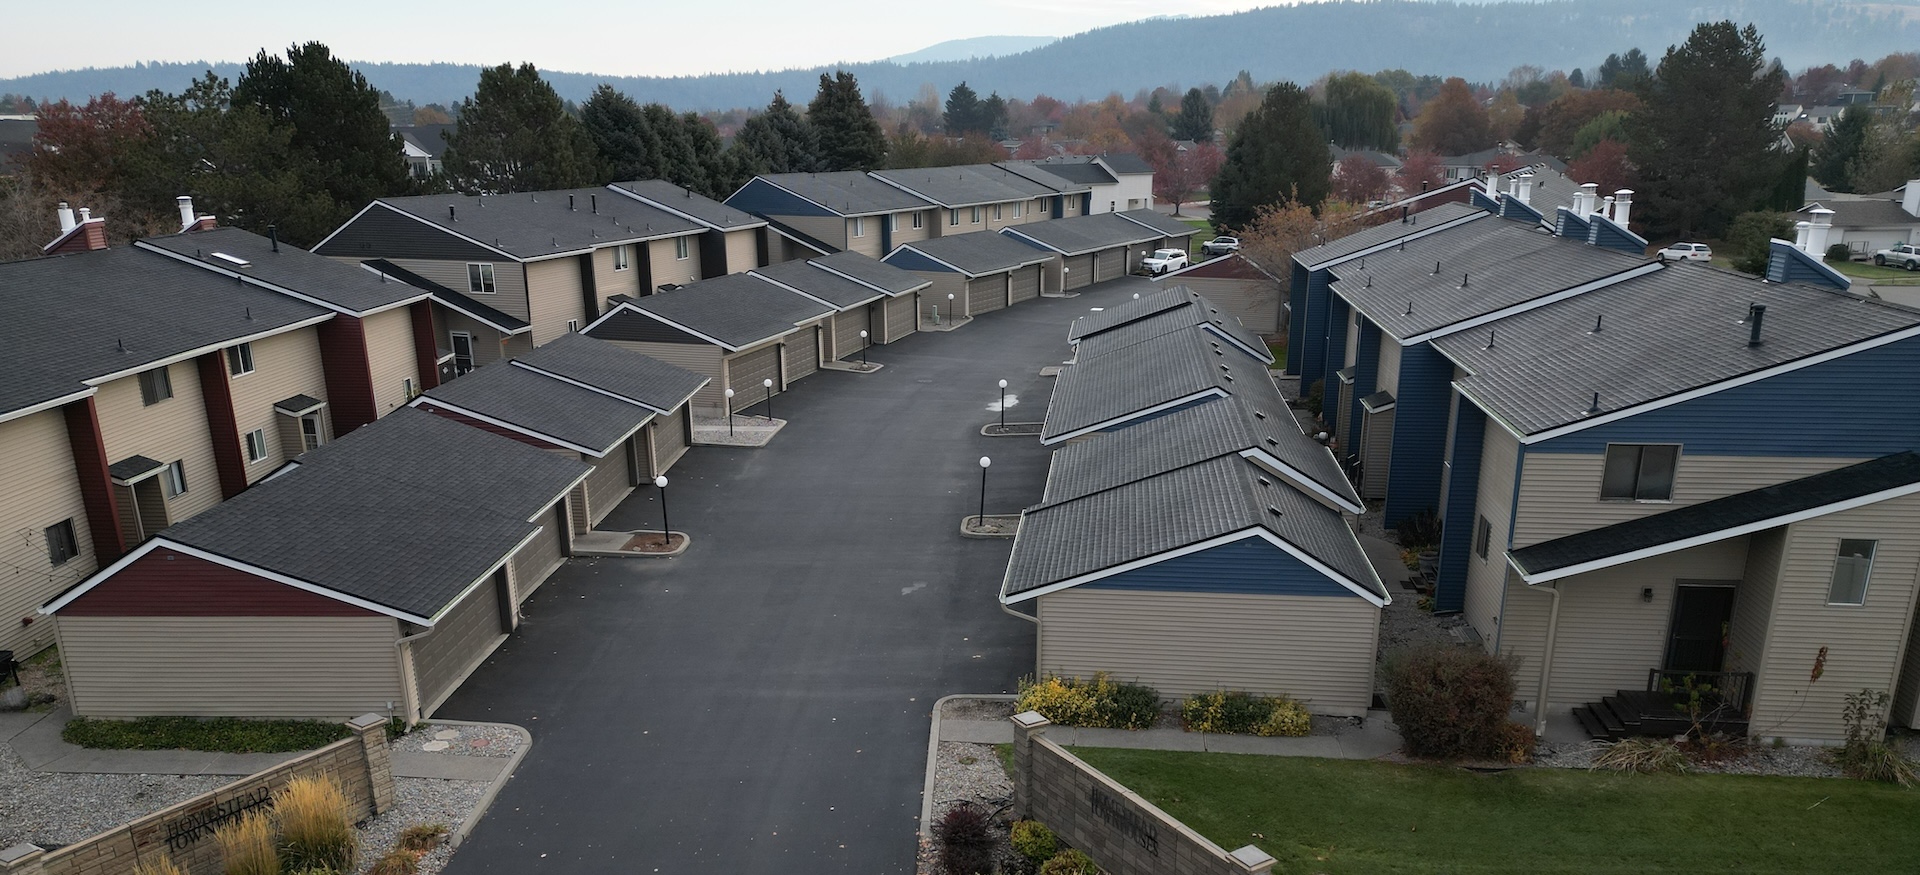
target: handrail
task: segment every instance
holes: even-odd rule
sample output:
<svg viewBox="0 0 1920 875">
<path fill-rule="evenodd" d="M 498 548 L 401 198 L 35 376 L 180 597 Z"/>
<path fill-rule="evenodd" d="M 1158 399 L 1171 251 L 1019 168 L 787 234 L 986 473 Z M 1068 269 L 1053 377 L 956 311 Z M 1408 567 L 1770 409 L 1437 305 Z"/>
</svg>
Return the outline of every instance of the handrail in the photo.
<svg viewBox="0 0 1920 875">
<path fill-rule="evenodd" d="M 1695 686 L 1718 698 L 1722 704 L 1742 716 L 1748 716 L 1754 676 L 1753 672 L 1711 672 L 1659 669 L 1649 669 L 1647 692 L 1673 692 L 1685 689 L 1687 680 L 1691 679 Z"/>
</svg>

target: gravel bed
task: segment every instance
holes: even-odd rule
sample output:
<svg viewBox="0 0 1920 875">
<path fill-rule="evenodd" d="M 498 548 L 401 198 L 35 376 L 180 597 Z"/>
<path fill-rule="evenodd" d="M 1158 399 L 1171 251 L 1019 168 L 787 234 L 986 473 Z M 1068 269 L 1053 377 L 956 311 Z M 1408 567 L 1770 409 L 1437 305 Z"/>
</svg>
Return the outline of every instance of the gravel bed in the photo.
<svg viewBox="0 0 1920 875">
<path fill-rule="evenodd" d="M 512 756 L 524 742 L 524 736 L 516 730 L 499 726 L 450 725 L 427 723 L 392 742 L 390 747 L 393 751 L 426 752 L 450 755 L 504 758 Z M 443 740 L 448 746 L 430 751 L 426 750 L 427 745 Z M 441 733 L 455 733 L 451 738 L 441 738 Z"/>
<path fill-rule="evenodd" d="M 936 822 L 952 806 L 963 801 L 974 802 L 995 817 L 994 836 L 1004 845 L 1013 791 L 1012 781 L 1001 764 L 994 745 L 942 742 L 938 746 L 932 795 L 932 815 Z M 934 842 L 922 837 L 919 842 L 917 868 L 919 875 L 940 875 Z M 947 703 L 948 709 L 960 703 L 990 705 L 1010 704 L 970 700 Z M 943 711 L 943 718 L 956 715 Z"/>
<path fill-rule="evenodd" d="M 225 785 L 233 778 L 222 776 L 119 775 L 45 773 L 28 770 L 10 745 L 0 743 L 0 848 L 26 841 L 44 847 L 70 844 Z"/>
<path fill-rule="evenodd" d="M 1746 756 L 1714 763 L 1695 763 L 1689 767 L 1692 773 L 1756 775 L 1793 777 L 1838 778 L 1845 777 L 1831 761 L 1831 750 L 1826 748 L 1794 746 L 1780 747 L 1760 746 L 1750 749 Z M 1594 757 L 1605 749 L 1605 742 L 1584 741 L 1558 744 L 1543 743 L 1536 751 L 1534 765 L 1540 767 L 1582 769 L 1590 768 Z"/>
<path fill-rule="evenodd" d="M 360 865 L 356 872 L 364 875 L 380 857 L 392 849 L 400 834 L 407 828 L 418 825 L 439 825 L 451 830 L 464 821 L 478 804 L 488 785 L 484 782 L 415 778 L 395 778 L 395 806 L 364 823 L 357 831 L 360 839 Z M 445 841 L 420 859 L 418 872 L 422 875 L 432 875 L 443 868 L 454 852 Z"/>
</svg>

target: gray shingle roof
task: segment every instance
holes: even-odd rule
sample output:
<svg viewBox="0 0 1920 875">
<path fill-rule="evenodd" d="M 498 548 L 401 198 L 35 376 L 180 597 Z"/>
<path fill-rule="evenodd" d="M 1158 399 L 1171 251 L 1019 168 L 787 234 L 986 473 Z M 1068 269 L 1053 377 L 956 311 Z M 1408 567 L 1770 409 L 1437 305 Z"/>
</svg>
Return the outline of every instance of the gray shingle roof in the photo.
<svg viewBox="0 0 1920 875">
<path fill-rule="evenodd" d="M 619 442 L 655 416 L 653 411 L 633 403 L 555 379 L 535 371 L 503 362 L 483 367 L 424 393 L 422 404 L 442 402 L 468 412 L 514 425 L 598 453 L 611 451 Z"/>
<path fill-rule="evenodd" d="M 1056 156 L 1037 160 L 1021 162 L 1005 162 L 1006 166 L 1022 165 L 1039 167 L 1047 172 L 1069 180 L 1087 185 L 1112 185 L 1117 183 L 1117 179 L 1098 163 L 1093 156 Z"/>
<path fill-rule="evenodd" d="M 112 463 L 109 467 L 109 473 L 112 480 L 127 482 L 164 468 L 166 464 L 142 455 L 135 455 Z"/>
<path fill-rule="evenodd" d="M 812 297 L 829 302 L 837 309 L 843 310 L 868 303 L 885 295 L 880 291 L 814 265 L 807 261 L 797 260 L 753 269 L 752 273 L 798 290 Z"/>
<path fill-rule="evenodd" d="M 739 349 L 792 332 L 799 323 L 831 314 L 833 309 L 748 274 L 732 274 L 681 286 L 673 291 L 632 299 L 623 305 Z"/>
<path fill-rule="evenodd" d="M 1159 232 L 1163 236 L 1174 237 L 1195 235 L 1201 233 L 1201 229 L 1168 215 L 1149 209 L 1137 209 L 1119 212 L 1115 214 Z"/>
<path fill-rule="evenodd" d="M 1920 226 L 1920 218 L 1907 213 L 1899 202 L 1890 200 L 1853 200 L 1829 199 L 1818 202 L 1834 213 L 1832 223 L 1835 227 L 1856 228 Z M 1797 212 L 1801 214 L 1809 213 L 1811 205 Z"/>
<path fill-rule="evenodd" d="M 1281 482 L 1264 477 L 1252 462 L 1226 455 L 1063 502 L 1038 506 L 1025 512 L 1003 585 L 1003 599 L 1231 533 L 1263 528 L 1382 599 L 1387 596 L 1342 516 Z"/>
<path fill-rule="evenodd" d="M 1109 334 L 1117 335 L 1088 347 L 1090 355 L 1193 325 L 1210 324 L 1242 345 L 1247 352 L 1272 362 L 1271 352 L 1260 337 L 1244 327 L 1234 315 L 1221 312 L 1217 305 L 1185 286 L 1175 284 L 1101 311 L 1077 318 L 1070 326 L 1068 340 L 1075 343 Z"/>
<path fill-rule="evenodd" d="M 1320 245 L 1295 253 L 1294 260 L 1310 269 L 1316 269 L 1329 262 L 1374 246 L 1427 230 L 1436 225 L 1477 214 L 1475 222 L 1492 216 L 1486 211 L 1468 204 L 1447 203 L 1413 214 L 1411 223 L 1402 223 L 1397 216 L 1380 225 L 1362 229 Z"/>
<path fill-rule="evenodd" d="M 942 167 L 875 171 L 872 175 L 940 206 L 950 208 L 1028 200 L 1044 194 L 1052 194 L 1052 190 L 993 165 L 967 165 Z"/>
<path fill-rule="evenodd" d="M 1333 290 L 1392 336 L 1404 340 L 1647 264 L 1649 259 L 1552 235 L 1531 223 L 1481 219 L 1399 247 L 1378 252 L 1336 268 Z"/>
<path fill-rule="evenodd" d="M 845 217 L 931 209 L 935 204 L 858 171 L 841 172 L 768 174 L 759 178 Z"/>
<path fill-rule="evenodd" d="M 1100 167 L 1089 165 L 1080 165 L 1070 168 L 1057 165 L 1039 166 L 1032 162 L 1001 162 L 993 166 L 1033 182 L 1057 193 L 1085 192 L 1091 190 L 1091 183 L 1103 180 L 1110 184 L 1113 180 Z M 1097 173 L 1097 178 L 1087 179 L 1088 174 L 1071 172 L 1079 167 L 1090 167 Z"/>
<path fill-rule="evenodd" d="M 1535 166 L 1532 170 L 1534 180 L 1528 205 L 1551 221 L 1557 209 L 1563 207 L 1571 209 L 1580 184 L 1551 167 Z M 1604 192 L 1603 197 L 1613 192 Z"/>
<path fill-rule="evenodd" d="M 429 292 L 435 300 L 448 307 L 509 333 L 519 333 L 530 329 L 530 323 L 487 305 L 461 292 L 442 285 L 384 259 L 371 259 L 360 262 L 367 268 L 371 268 L 376 279 L 383 275 L 404 284 Z"/>
<path fill-rule="evenodd" d="M 426 296 L 422 290 L 403 283 L 383 282 L 373 273 L 280 242 L 276 251 L 270 239 L 236 228 L 219 228 L 139 240 L 139 245 L 154 247 L 217 269 L 235 273 L 284 288 L 358 315 Z M 216 252 L 246 261 L 244 267 L 214 256 Z"/>
<path fill-rule="evenodd" d="M 513 359 L 516 365 L 584 383 L 661 412 L 670 413 L 684 403 L 709 381 L 708 377 L 619 346 L 578 333 L 569 333 Z"/>
<path fill-rule="evenodd" d="M 1598 391 L 1600 414 L 1625 409 L 1920 324 L 1920 312 L 1842 291 L 1805 285 L 1772 283 L 1702 265 L 1681 263 L 1563 301 L 1506 317 L 1482 327 L 1437 339 L 1433 345 L 1470 372 L 1459 384 L 1471 398 L 1523 435 L 1587 419 L 1593 393 Z M 1745 318 L 1749 301 L 1767 306 L 1761 346 L 1749 347 Z M 1602 331 L 1591 330 L 1602 315 Z M 1496 343 L 1486 350 L 1490 330 Z"/>
<path fill-rule="evenodd" d="M 1007 271 L 1029 265 L 1048 262 L 1058 256 L 998 233 L 966 233 L 913 242 L 895 250 L 910 249 L 951 265 L 972 277 Z M 891 253 L 885 261 L 890 261 L 894 257 Z"/>
<path fill-rule="evenodd" d="M 1000 233 L 1029 238 L 1048 248 L 1066 255 L 1075 255 L 1120 247 L 1128 247 L 1156 241 L 1164 235 L 1112 213 L 1102 213 L 1023 224 L 1005 229 Z"/>
<path fill-rule="evenodd" d="M 815 265 L 853 278 L 861 282 L 877 287 L 894 296 L 910 293 L 930 285 L 930 281 L 926 280 L 911 272 L 889 265 L 858 252 L 844 251 L 808 260 Z"/>
<path fill-rule="evenodd" d="M 127 247 L 0 264 L 0 366 L 7 378 L 0 381 L 0 415 L 83 392 L 87 380 L 138 369 L 198 349 L 228 343 L 329 315 L 330 310 L 277 293 L 241 283 L 155 253 Z"/>
<path fill-rule="evenodd" d="M 1122 174 L 1149 174 L 1154 172 L 1153 167 L 1144 159 L 1137 155 L 1127 153 L 1103 154 L 1098 157 L 1116 172 Z"/>
<path fill-rule="evenodd" d="M 1278 394 L 1263 364 L 1206 335 L 1200 328 L 1188 328 L 1145 340 L 1096 357 L 1081 356 L 1057 376 L 1041 439 L 1049 441 L 1204 393 L 1226 396 L 1241 390 Z"/>
<path fill-rule="evenodd" d="M 674 215 L 602 188 L 582 188 L 525 193 L 476 196 L 451 194 L 379 199 L 375 202 L 526 261 L 581 252 L 594 247 L 696 233 L 706 230 L 702 224 Z"/>
<path fill-rule="evenodd" d="M 304 455 L 294 469 L 163 532 L 163 537 L 424 618 L 439 613 L 536 528 L 528 521 L 589 470 L 580 462 L 421 411 L 402 409 Z"/>
<path fill-rule="evenodd" d="M 651 205 L 690 216 L 695 220 L 721 231 L 761 227 L 766 224 L 766 220 L 693 192 L 689 189 L 664 180 L 653 179 L 612 183 L 609 188 L 632 193 L 648 201 Z"/>
</svg>

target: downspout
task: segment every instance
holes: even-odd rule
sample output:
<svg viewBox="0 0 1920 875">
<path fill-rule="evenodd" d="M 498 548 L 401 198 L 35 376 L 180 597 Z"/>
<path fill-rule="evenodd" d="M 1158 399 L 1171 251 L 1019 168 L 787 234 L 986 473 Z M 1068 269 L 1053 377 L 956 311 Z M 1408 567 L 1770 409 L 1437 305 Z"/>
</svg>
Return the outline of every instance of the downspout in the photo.
<svg viewBox="0 0 1920 875">
<path fill-rule="evenodd" d="M 413 671 L 411 643 L 424 637 L 435 631 L 435 627 L 429 626 L 420 632 L 397 639 L 394 644 L 399 650 L 402 687 L 406 717 L 406 722 L 411 725 L 424 719 L 424 715 L 419 713 L 420 705 L 416 679 Z"/>
<path fill-rule="evenodd" d="M 1550 596 L 1552 600 L 1548 621 L 1544 654 L 1542 658 L 1537 695 L 1535 730 L 1536 737 L 1545 737 L 1547 719 L 1546 710 L 1550 686 L 1558 619 L 1561 603 L 1561 593 L 1555 583 L 1539 589 L 1528 585 L 1528 591 L 1544 592 Z"/>
</svg>

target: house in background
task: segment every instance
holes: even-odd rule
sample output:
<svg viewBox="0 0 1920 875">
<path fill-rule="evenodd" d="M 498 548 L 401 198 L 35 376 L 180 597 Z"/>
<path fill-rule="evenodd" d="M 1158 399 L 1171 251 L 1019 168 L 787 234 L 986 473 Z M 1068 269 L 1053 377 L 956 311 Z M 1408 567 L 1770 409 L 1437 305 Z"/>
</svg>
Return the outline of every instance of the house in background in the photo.
<svg viewBox="0 0 1920 875">
<path fill-rule="evenodd" d="M 1797 220 L 1820 225 L 1819 209 L 1829 211 L 1828 223 L 1834 231 L 1828 243 L 1846 245 L 1855 258 L 1869 256 L 1877 250 L 1904 244 L 1920 244 L 1920 180 L 1912 180 L 1892 191 L 1876 195 L 1835 197 L 1809 203 L 1796 212 Z"/>
<path fill-rule="evenodd" d="M 444 173 L 444 156 L 447 145 L 447 138 L 458 126 L 454 124 L 426 124 L 396 128 L 395 132 L 402 140 L 402 150 L 409 169 L 409 174 L 413 179 L 422 180 Z"/>
</svg>

